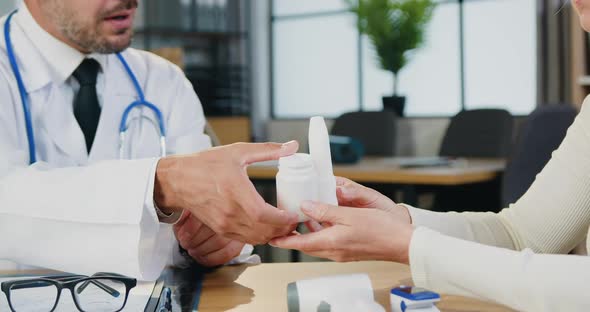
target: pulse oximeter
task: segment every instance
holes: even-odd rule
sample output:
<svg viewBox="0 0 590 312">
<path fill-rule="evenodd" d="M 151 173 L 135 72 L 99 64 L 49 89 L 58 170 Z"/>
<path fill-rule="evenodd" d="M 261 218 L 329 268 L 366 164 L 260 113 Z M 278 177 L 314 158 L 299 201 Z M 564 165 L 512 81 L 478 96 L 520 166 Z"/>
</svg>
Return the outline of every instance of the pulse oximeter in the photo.
<svg viewBox="0 0 590 312">
<path fill-rule="evenodd" d="M 440 294 L 422 288 L 409 286 L 400 286 L 391 290 L 390 297 L 391 308 L 393 312 L 441 312 L 435 305 L 436 302 L 440 301 Z"/>
</svg>

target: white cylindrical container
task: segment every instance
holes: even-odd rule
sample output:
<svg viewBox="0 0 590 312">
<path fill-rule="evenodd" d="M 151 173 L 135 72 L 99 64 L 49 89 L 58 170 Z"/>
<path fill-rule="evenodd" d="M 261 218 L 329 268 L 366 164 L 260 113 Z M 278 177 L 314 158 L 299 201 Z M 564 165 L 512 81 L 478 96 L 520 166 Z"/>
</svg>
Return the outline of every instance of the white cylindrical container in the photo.
<svg viewBox="0 0 590 312">
<path fill-rule="evenodd" d="M 299 221 L 304 222 L 310 220 L 307 216 L 301 212 L 301 203 L 307 200 L 314 201 L 318 201 L 318 176 L 314 167 L 314 163 L 310 155 L 300 153 L 279 159 L 279 170 L 276 177 L 277 199 L 277 207 L 281 209 L 299 214 Z"/>
<path fill-rule="evenodd" d="M 319 193 L 318 197 L 318 201 L 322 203 L 337 206 L 338 202 L 336 192 L 336 178 L 332 175 L 330 176 L 318 176 L 318 189 Z"/>
<path fill-rule="evenodd" d="M 309 150 L 314 163 L 315 169 L 319 177 L 318 182 L 319 198 L 318 200 L 323 203 L 333 205 L 338 205 L 336 193 L 336 182 L 333 171 L 331 156 L 329 134 L 323 117 L 318 116 L 310 118 L 309 133 Z"/>
</svg>

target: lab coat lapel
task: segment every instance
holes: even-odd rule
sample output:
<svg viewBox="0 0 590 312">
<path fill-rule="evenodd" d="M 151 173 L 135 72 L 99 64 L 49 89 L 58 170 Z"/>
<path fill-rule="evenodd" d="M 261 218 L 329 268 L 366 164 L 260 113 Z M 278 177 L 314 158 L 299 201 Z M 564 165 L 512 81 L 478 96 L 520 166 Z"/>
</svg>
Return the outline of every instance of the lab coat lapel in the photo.
<svg viewBox="0 0 590 312">
<path fill-rule="evenodd" d="M 41 116 L 45 119 L 43 123 L 46 127 L 50 140 L 54 142 L 59 149 L 71 159 L 76 161 L 80 165 L 85 165 L 88 160 L 84 136 L 74 116 L 72 104 L 57 95 L 64 92 L 58 92 L 60 88 L 67 88 L 64 84 L 59 85 L 55 84 L 51 84 L 51 89 L 48 97 L 45 103 Z"/>
</svg>

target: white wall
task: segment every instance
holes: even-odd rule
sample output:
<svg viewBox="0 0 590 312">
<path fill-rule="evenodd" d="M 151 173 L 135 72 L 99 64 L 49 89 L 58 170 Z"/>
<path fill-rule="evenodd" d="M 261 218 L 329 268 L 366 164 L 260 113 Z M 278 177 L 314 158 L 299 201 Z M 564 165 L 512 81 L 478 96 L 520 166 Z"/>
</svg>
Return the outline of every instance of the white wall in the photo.
<svg viewBox="0 0 590 312">
<path fill-rule="evenodd" d="M 399 156 L 434 156 L 438 154 L 442 140 L 450 120 L 449 118 L 410 118 L 400 120 L 398 126 L 398 134 L 397 151 Z"/>
</svg>

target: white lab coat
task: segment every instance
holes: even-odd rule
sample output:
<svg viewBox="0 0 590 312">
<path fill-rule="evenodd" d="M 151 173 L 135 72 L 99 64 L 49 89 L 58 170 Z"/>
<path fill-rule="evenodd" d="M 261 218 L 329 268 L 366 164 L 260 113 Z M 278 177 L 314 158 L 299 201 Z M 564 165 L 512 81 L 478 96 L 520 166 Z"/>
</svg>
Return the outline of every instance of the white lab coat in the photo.
<svg viewBox="0 0 590 312">
<path fill-rule="evenodd" d="M 161 270 L 171 257 L 174 241 L 170 225 L 159 223 L 153 207 L 153 181 L 159 154 L 158 135 L 155 116 L 146 109 L 135 110 L 131 115 L 127 151 L 133 160 L 118 160 L 118 130 L 123 110 L 128 104 L 137 99 L 137 95 L 124 69 L 114 55 L 98 56 L 103 71 L 99 75 L 97 85 L 102 111 L 91 153 L 87 155 L 83 135 L 74 117 L 72 105 L 74 92 L 71 85 L 63 81 L 48 66 L 48 55 L 57 61 L 68 56 L 48 38 L 31 25 L 31 17 L 24 4 L 12 21 L 12 39 L 28 94 L 35 135 L 38 162 L 30 167 L 23 112 L 17 86 L 7 58 L 4 36 L 0 34 L 0 259 L 7 259 L 19 263 L 91 275 L 98 271 L 116 272 L 149 280 L 157 278 Z M 203 132 L 205 120 L 200 103 L 191 85 L 178 68 L 165 60 L 143 51 L 128 49 L 123 54 L 141 84 L 147 100 L 155 104 L 163 113 L 167 130 L 167 152 L 171 154 L 195 152 L 210 147 L 210 140 Z M 4 27 L 5 17 L 0 22 Z"/>
</svg>

